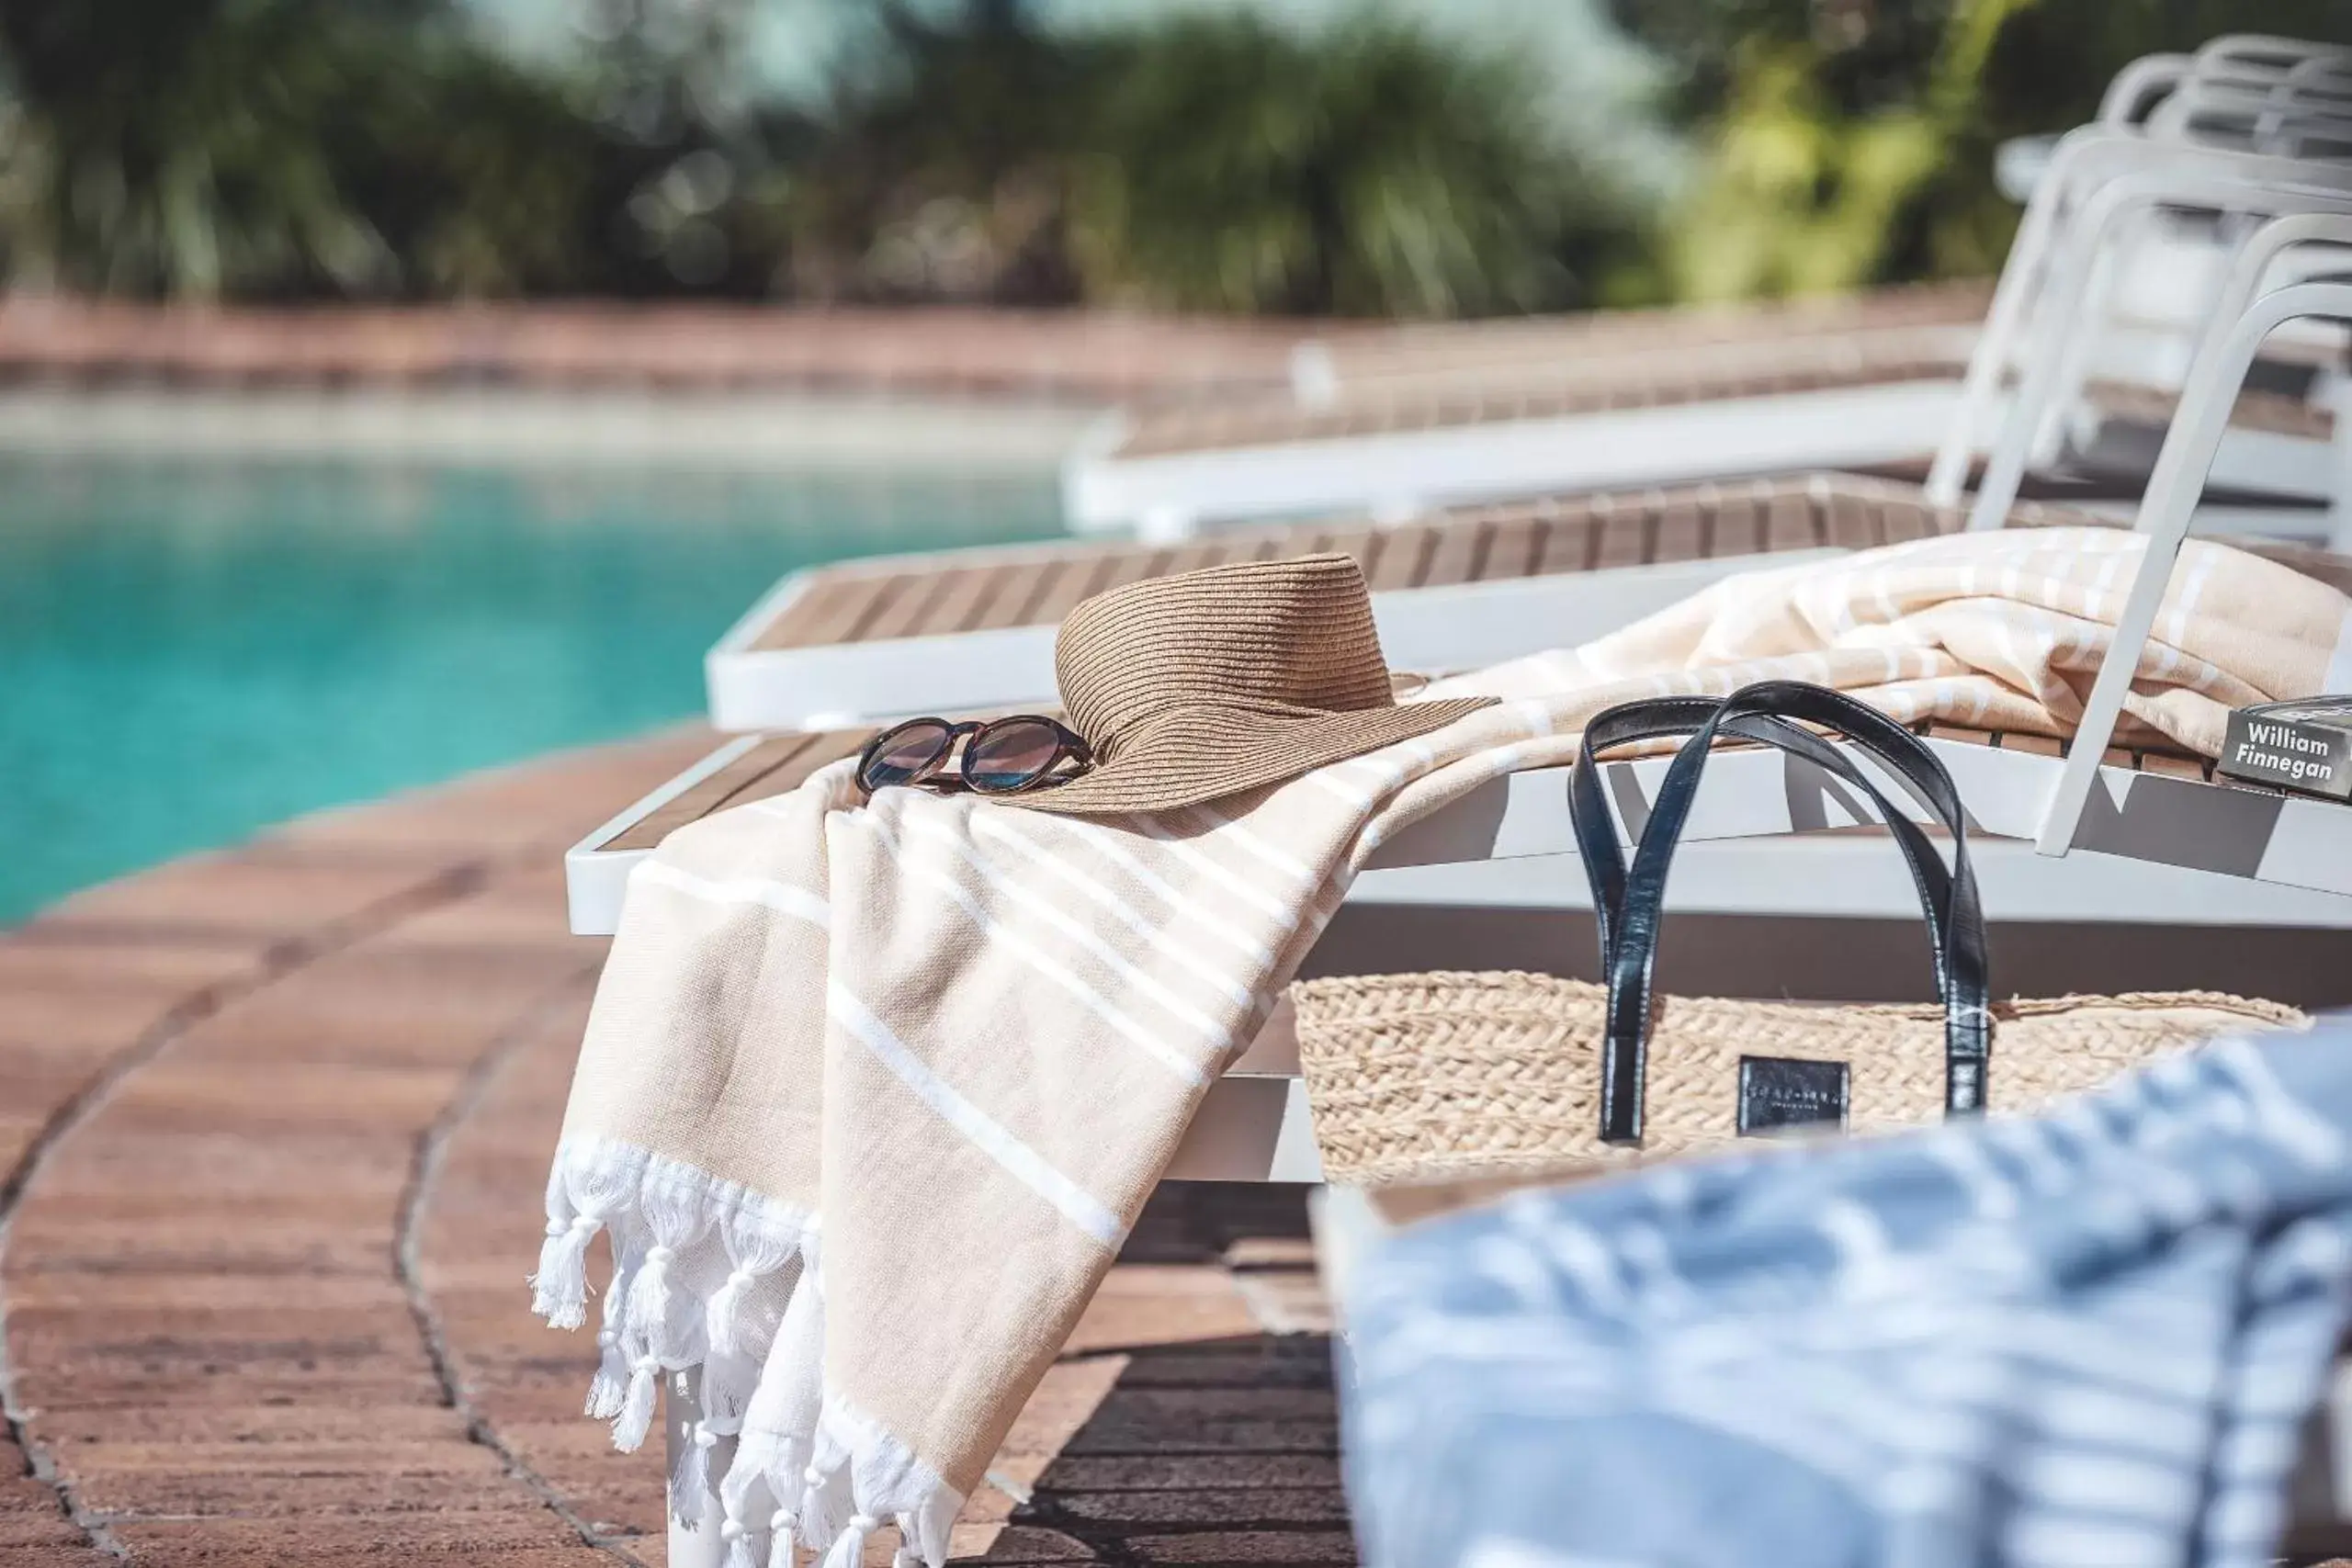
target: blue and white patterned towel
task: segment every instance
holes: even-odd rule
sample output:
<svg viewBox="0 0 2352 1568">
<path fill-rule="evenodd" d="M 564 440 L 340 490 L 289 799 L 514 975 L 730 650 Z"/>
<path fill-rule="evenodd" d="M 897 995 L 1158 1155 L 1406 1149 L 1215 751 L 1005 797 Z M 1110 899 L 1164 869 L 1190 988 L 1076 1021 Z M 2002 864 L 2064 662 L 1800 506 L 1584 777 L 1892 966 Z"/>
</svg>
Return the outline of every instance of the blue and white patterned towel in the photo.
<svg viewBox="0 0 2352 1568">
<path fill-rule="evenodd" d="M 2226 1568 L 2265 1561 L 2281 1526 L 2285 1482 L 2346 1317 L 2352 1267 L 2352 1024 L 2338 1019 L 2309 1033 L 2231 1042 L 2165 1061 L 2039 1119 L 1976 1123 L 1655 1169 L 1621 1181 L 1536 1193 L 1403 1234 L 1367 1261 L 1350 1301 L 1347 1482 L 1371 1568 L 1618 1568 L 1717 1564 L 1753 1568 Z"/>
</svg>

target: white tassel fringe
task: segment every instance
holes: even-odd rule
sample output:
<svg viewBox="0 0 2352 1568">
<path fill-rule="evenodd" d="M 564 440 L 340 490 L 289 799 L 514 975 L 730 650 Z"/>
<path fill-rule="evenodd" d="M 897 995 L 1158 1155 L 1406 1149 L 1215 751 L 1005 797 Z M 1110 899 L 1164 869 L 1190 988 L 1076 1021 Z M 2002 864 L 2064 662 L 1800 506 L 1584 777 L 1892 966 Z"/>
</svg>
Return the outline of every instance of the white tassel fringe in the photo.
<svg viewBox="0 0 2352 1568">
<path fill-rule="evenodd" d="M 592 1240 L 616 1213 L 636 1205 L 645 1160 L 639 1151 L 611 1150 L 612 1157 L 584 1161 L 557 1160 L 547 1188 L 548 1224 L 537 1269 L 531 1278 L 534 1310 L 559 1328 L 576 1329 L 584 1325 L 586 1295 L 585 1259 Z"/>
<path fill-rule="evenodd" d="M 670 1479 L 670 1495 L 673 1512 L 683 1522 L 695 1523 L 703 1517 L 707 1504 L 714 1490 L 714 1450 L 729 1435 L 718 1423 L 707 1418 L 696 1423 L 687 1443 L 684 1444 Z"/>
<path fill-rule="evenodd" d="M 723 1216 L 717 1226 L 730 1269 L 726 1280 L 707 1303 L 706 1337 L 712 1357 L 741 1356 L 749 1353 L 743 1332 L 755 1326 L 749 1322 L 754 1286 L 793 1262 L 800 1251 L 801 1237 L 764 1223 L 764 1214 L 739 1208 Z"/>
<path fill-rule="evenodd" d="M 772 1516 L 770 1522 L 770 1548 L 767 1568 L 796 1568 L 795 1554 L 797 1520 L 789 1510 L 779 1510 Z"/>
<path fill-rule="evenodd" d="M 591 1417 L 609 1421 L 620 1416 L 628 1387 L 629 1359 L 621 1344 L 618 1329 L 609 1327 L 599 1331 L 601 1352 L 599 1367 L 592 1378 L 583 1413 Z"/>
<path fill-rule="evenodd" d="M 587 1249 L 603 1223 L 594 1216 L 579 1213 L 568 1221 L 551 1219 L 548 1224 L 538 1269 L 528 1280 L 534 1290 L 533 1309 L 555 1327 L 570 1330 L 584 1325 L 587 1290 L 585 1274 Z"/>
<path fill-rule="evenodd" d="M 703 1498 L 715 1487 L 722 1503 L 726 1568 L 795 1568 L 796 1540 L 824 1553 L 823 1568 L 858 1568 L 867 1540 L 883 1520 L 895 1518 L 902 1536 L 895 1568 L 944 1564 L 950 1524 L 963 1499 L 890 1434 L 842 1402 L 824 1383 L 822 1280 L 814 1218 L 639 1148 L 593 1139 L 570 1139 L 560 1151 L 548 1190 L 548 1224 L 533 1288 L 534 1308 L 558 1325 L 579 1325 L 585 1318 L 585 1258 L 597 1229 L 612 1235 L 616 1275 L 605 1296 L 599 1365 L 588 1395 L 590 1413 L 614 1421 L 615 1447 L 635 1450 L 651 1433 L 663 1376 L 701 1365 L 706 1415 L 671 1478 L 678 1499 Z M 735 1453 L 721 1464 L 720 1441 L 740 1424 Z"/>
<path fill-rule="evenodd" d="M 640 1355 L 633 1363 L 623 1404 L 615 1422 L 612 1435 L 614 1447 L 619 1451 L 633 1452 L 642 1446 L 652 1427 L 662 1362 L 654 1355 Z"/>
<path fill-rule="evenodd" d="M 879 1528 L 880 1521 L 872 1515 L 858 1513 L 849 1517 L 823 1558 L 823 1568 L 860 1568 L 865 1544 L 872 1532 Z"/>
</svg>

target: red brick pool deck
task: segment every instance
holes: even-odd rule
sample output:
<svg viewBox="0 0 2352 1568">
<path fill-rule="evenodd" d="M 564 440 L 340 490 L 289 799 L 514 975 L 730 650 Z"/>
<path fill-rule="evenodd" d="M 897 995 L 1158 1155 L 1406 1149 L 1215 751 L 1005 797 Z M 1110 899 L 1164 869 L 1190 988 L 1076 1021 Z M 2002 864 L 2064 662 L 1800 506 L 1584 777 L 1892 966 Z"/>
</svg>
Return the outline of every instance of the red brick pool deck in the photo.
<svg viewBox="0 0 2352 1568">
<path fill-rule="evenodd" d="M 565 931 L 560 852 L 601 818 L 708 749 L 708 734 L 686 731 L 566 755 L 390 801 L 304 818 L 227 852 L 187 859 L 79 895 L 0 939 L 0 1566 L 488 1563 L 508 1568 L 663 1561 L 661 1458 L 618 1454 L 578 1406 L 594 1358 L 592 1337 L 547 1330 L 526 1311 L 544 1170 L 603 946 Z M 1323 1328 L 1296 1197 L 1284 1190 L 1169 1187 L 1156 1201 L 957 1528 L 957 1557 L 996 1563 L 1351 1563 Z"/>
</svg>

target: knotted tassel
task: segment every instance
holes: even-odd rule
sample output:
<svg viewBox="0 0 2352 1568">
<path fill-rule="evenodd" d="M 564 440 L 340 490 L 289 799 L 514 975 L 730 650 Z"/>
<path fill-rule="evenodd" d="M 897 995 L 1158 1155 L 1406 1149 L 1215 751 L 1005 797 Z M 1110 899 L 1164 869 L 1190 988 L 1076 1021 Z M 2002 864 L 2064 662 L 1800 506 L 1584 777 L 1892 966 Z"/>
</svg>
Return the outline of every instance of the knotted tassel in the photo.
<svg viewBox="0 0 2352 1568">
<path fill-rule="evenodd" d="M 741 1520 L 730 1517 L 723 1521 L 719 1528 L 720 1539 L 726 1549 L 722 1568 L 760 1568 L 751 1533 Z"/>
<path fill-rule="evenodd" d="M 704 1361 L 701 1389 L 705 1412 L 724 1421 L 723 1429 L 731 1430 L 746 1417 L 761 1370 L 759 1365 L 742 1357 L 711 1355 Z"/>
<path fill-rule="evenodd" d="M 938 1489 L 928 1494 L 918 1510 L 898 1516 L 903 1540 L 914 1550 L 920 1562 L 931 1568 L 944 1568 L 949 1559 L 953 1527 L 963 1499 L 954 1494 Z"/>
<path fill-rule="evenodd" d="M 760 1430 L 750 1422 L 757 1414 L 756 1404 L 739 1437 L 736 1453 L 718 1486 L 722 1506 L 728 1517 L 740 1518 L 752 1512 L 753 1487 L 762 1487 L 772 1499 L 775 1492 L 767 1481 L 771 1471 L 777 1466 L 782 1441 L 775 1434 Z"/>
<path fill-rule="evenodd" d="M 720 1287 L 712 1295 L 707 1306 L 707 1334 L 711 1354 L 716 1357 L 735 1355 L 741 1339 L 738 1321 L 745 1293 L 759 1277 L 750 1269 L 740 1264 L 732 1269 Z"/>
<path fill-rule="evenodd" d="M 587 1292 L 586 1257 L 591 1242 L 604 1223 L 598 1216 L 578 1213 L 568 1219 L 552 1216 L 547 1225 L 538 1269 L 528 1280 L 534 1292 L 532 1310 L 554 1327 L 571 1331 L 584 1325 Z"/>
<path fill-rule="evenodd" d="M 829 1475 L 813 1461 L 801 1473 L 802 1493 L 798 1512 L 802 1541 L 816 1551 L 837 1545 L 840 1535 L 855 1515 L 846 1467 Z"/>
<path fill-rule="evenodd" d="M 730 1210 L 719 1225 L 720 1237 L 731 1266 L 729 1274 L 707 1304 L 707 1333 L 711 1355 L 757 1357 L 766 1347 L 752 1343 L 757 1326 L 750 1321 L 752 1287 L 793 1261 L 801 1245 L 798 1231 L 772 1217 L 764 1208 L 745 1206 Z"/>
<path fill-rule="evenodd" d="M 667 1342 L 666 1327 L 671 1301 L 671 1269 L 675 1258 L 674 1248 L 658 1242 L 648 1248 L 643 1261 L 630 1283 L 625 1304 L 625 1323 L 659 1355 Z"/>
<path fill-rule="evenodd" d="M 652 1425 L 662 1364 L 658 1357 L 644 1353 L 633 1362 L 625 1399 L 613 1429 L 614 1447 L 621 1452 L 633 1452 L 644 1443 Z"/>
<path fill-rule="evenodd" d="M 794 1558 L 797 1519 L 789 1510 L 779 1509 L 770 1518 L 770 1546 L 767 1568 L 796 1568 Z"/>
<path fill-rule="evenodd" d="M 643 1160 L 616 1156 L 613 1151 L 575 1145 L 560 1149 L 544 1194 L 548 1222 L 538 1268 L 531 1279 L 534 1310 L 556 1326 L 571 1329 L 585 1324 L 585 1256 L 595 1234 L 633 1204 L 643 1176 Z"/>
<path fill-rule="evenodd" d="M 629 1359 L 621 1345 L 618 1328 L 608 1325 L 599 1330 L 598 1340 L 601 1349 L 600 1364 L 593 1376 L 584 1408 L 588 1417 L 610 1421 L 620 1414 L 627 1395 L 629 1378 Z"/>
<path fill-rule="evenodd" d="M 628 1391 L 632 1356 L 623 1330 L 623 1307 L 638 1260 L 619 1246 L 620 1236 L 615 1232 L 616 1264 L 615 1279 L 604 1296 L 603 1321 L 598 1335 L 601 1359 L 591 1382 L 584 1411 L 593 1418 L 611 1421 L 620 1414 Z"/>
<path fill-rule="evenodd" d="M 706 1222 L 701 1190 L 649 1178 L 639 1195 L 639 1213 L 649 1242 L 642 1263 L 629 1287 L 624 1318 L 625 1325 L 641 1338 L 647 1353 L 660 1358 L 665 1366 L 684 1366 L 703 1359 L 698 1344 L 701 1318 L 683 1325 L 673 1320 L 673 1274 L 680 1250 L 697 1240 Z"/>
<path fill-rule="evenodd" d="M 882 1522 L 871 1515 L 858 1512 L 852 1515 L 844 1523 L 823 1559 L 823 1568 L 860 1568 L 866 1540 Z"/>
<path fill-rule="evenodd" d="M 712 1472 L 715 1447 L 729 1435 L 724 1423 L 707 1418 L 695 1423 L 690 1441 L 684 1446 L 672 1478 L 672 1499 L 676 1515 L 682 1522 L 695 1523 L 702 1518 L 707 1502 L 713 1492 Z"/>
</svg>

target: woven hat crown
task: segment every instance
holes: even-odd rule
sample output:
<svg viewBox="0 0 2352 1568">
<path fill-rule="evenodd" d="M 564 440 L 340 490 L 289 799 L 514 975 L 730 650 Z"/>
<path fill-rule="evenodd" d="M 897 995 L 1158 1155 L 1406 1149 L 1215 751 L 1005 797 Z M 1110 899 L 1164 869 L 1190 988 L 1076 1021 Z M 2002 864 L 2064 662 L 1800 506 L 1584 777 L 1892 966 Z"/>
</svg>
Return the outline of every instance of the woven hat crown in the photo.
<svg viewBox="0 0 2352 1568">
<path fill-rule="evenodd" d="M 1120 735 L 1174 708 L 1200 705 L 1275 714 L 1358 711 L 1391 705 L 1391 689 L 1363 575 L 1351 557 L 1328 554 L 1278 561 L 1238 563 L 1134 583 L 1089 599 L 1068 615 L 1057 639 L 1057 681 L 1071 723 L 1103 752 L 1115 752 Z"/>
</svg>

